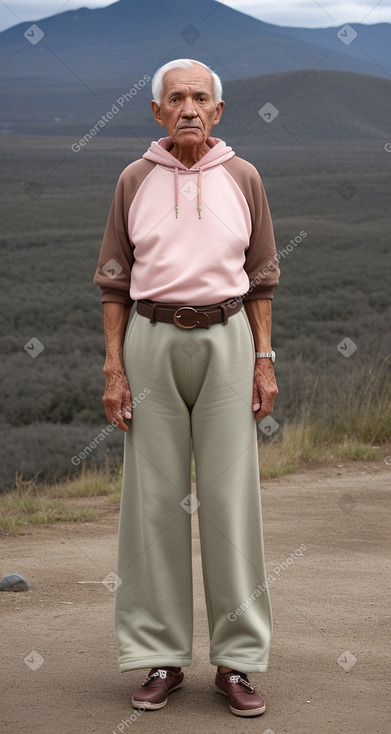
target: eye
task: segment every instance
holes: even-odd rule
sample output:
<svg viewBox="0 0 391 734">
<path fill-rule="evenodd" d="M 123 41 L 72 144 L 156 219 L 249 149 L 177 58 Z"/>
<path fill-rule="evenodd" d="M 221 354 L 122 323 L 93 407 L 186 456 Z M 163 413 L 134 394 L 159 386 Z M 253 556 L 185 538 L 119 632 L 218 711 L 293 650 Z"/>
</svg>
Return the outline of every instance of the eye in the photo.
<svg viewBox="0 0 391 734">
<path fill-rule="evenodd" d="M 177 96 L 173 96 L 170 100 L 172 102 L 176 103 L 178 101 L 178 97 Z"/>
</svg>

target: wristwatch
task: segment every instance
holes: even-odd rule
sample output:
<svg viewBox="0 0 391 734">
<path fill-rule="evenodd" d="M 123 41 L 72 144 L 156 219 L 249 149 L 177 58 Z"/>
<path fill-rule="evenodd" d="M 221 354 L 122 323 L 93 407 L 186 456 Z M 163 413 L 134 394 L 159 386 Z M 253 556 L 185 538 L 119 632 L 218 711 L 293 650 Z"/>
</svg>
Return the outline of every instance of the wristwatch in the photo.
<svg viewBox="0 0 391 734">
<path fill-rule="evenodd" d="M 262 358 L 270 358 L 273 364 L 274 362 L 275 364 L 276 356 L 276 355 L 274 351 L 273 350 L 270 352 L 258 352 L 256 353 L 256 357 L 257 359 Z"/>
</svg>

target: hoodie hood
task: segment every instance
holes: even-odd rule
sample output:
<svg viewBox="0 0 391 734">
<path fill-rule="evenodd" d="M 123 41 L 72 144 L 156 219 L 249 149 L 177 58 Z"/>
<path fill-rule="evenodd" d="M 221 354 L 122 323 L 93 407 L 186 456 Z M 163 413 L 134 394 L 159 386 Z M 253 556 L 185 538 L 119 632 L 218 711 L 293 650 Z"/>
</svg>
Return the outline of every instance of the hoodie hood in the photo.
<svg viewBox="0 0 391 734">
<path fill-rule="evenodd" d="M 231 147 L 226 145 L 226 143 L 218 138 L 209 137 L 206 142 L 210 149 L 205 155 L 190 168 L 187 167 L 171 154 L 170 150 L 173 145 L 173 141 L 171 137 L 166 137 L 153 142 L 143 157 L 172 171 L 175 177 L 175 215 L 177 219 L 179 215 L 179 204 L 180 172 L 185 173 L 197 172 L 197 209 L 199 218 L 201 218 L 202 206 L 202 177 L 203 171 L 224 163 L 232 158 L 235 154 Z"/>
</svg>

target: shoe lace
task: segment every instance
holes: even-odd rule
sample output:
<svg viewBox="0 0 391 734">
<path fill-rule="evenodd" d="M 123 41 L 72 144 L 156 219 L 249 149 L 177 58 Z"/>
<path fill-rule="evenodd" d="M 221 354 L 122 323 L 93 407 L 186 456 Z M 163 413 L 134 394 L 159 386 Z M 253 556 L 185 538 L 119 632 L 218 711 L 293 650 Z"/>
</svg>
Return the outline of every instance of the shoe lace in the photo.
<svg viewBox="0 0 391 734">
<path fill-rule="evenodd" d="M 162 679 L 166 679 L 167 677 L 167 670 L 164 669 L 154 668 L 149 673 L 143 684 L 143 686 L 147 686 L 154 678 L 159 677 Z"/>
<path fill-rule="evenodd" d="M 254 688 L 250 683 L 246 675 L 235 671 L 230 676 L 230 682 L 239 684 L 248 689 L 252 693 L 253 693 L 255 689 Z"/>
</svg>

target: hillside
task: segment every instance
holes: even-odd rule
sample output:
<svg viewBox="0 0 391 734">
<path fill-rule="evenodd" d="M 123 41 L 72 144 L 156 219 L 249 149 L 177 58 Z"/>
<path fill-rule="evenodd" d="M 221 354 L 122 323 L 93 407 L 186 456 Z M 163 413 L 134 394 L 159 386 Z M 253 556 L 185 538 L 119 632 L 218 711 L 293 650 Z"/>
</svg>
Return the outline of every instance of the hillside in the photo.
<svg viewBox="0 0 391 734">
<path fill-rule="evenodd" d="M 283 136 L 289 142 L 294 142 L 296 136 L 304 141 L 320 139 L 351 144 L 358 139 L 378 138 L 387 141 L 391 109 L 390 80 L 366 75 L 318 70 L 302 70 L 233 80 L 224 82 L 224 94 L 227 104 L 219 131 L 220 135 L 240 140 L 249 134 L 255 144 L 260 134 L 268 140 L 276 142 Z M 37 81 L 39 91 L 26 109 L 20 103 L 20 98 L 29 98 L 34 83 L 27 80 L 18 82 L 9 80 L 6 96 L 8 101 L 2 112 L 3 120 L 0 131 L 6 133 L 69 134 L 79 139 L 114 106 L 115 111 L 109 123 L 103 126 L 98 136 L 129 136 L 152 137 L 156 135 L 156 126 L 150 112 L 151 82 L 145 81 L 134 96 L 123 97 L 134 84 L 119 88 L 108 97 L 98 97 L 82 92 L 77 93 L 66 85 L 60 86 L 54 96 L 41 81 Z M 264 125 L 258 114 L 259 108 L 271 101 L 281 114 L 269 125 Z"/>
<path fill-rule="evenodd" d="M 389 78 L 391 59 L 391 25 L 373 26 L 353 26 L 359 37 L 346 46 L 337 36 L 338 28 L 301 33 L 301 29 L 287 29 L 260 21 L 212 0 L 146 0 L 142 3 L 121 0 L 105 8 L 66 11 L 39 21 L 37 35 L 31 38 L 30 23 L 23 23 L 0 33 L 0 54 L 2 107 L 0 115 L 0 130 L 37 132 L 58 120 L 70 123 L 84 111 L 87 118 L 109 109 L 119 96 L 167 60 L 184 56 L 199 58 L 210 65 L 227 81 L 297 70 L 338 70 Z M 140 109 L 141 96 L 132 98 L 132 109 Z"/>
<path fill-rule="evenodd" d="M 389 210 L 390 156 L 384 146 L 391 142 L 386 126 L 391 114 L 390 82 L 372 77 L 323 71 L 306 74 L 297 71 L 225 84 L 226 111 L 216 133 L 232 144 L 237 153 L 255 164 L 263 177 L 272 212 L 283 277 L 274 300 L 273 344 L 278 356 L 276 367 L 280 390 L 274 417 L 280 425 L 302 414 L 304 407 L 314 416 L 335 417 L 351 398 L 364 393 L 369 385 L 382 390 L 380 366 L 390 353 L 390 214 Z M 40 135 L 11 134 L 0 136 L 1 161 L 0 188 L 2 207 L 0 298 L 0 346 L 3 356 L 0 374 L 2 449 L 0 486 L 7 487 L 18 473 L 50 478 L 82 469 L 71 462 L 106 424 L 101 398 L 103 387 L 103 360 L 102 307 L 92 279 L 108 210 L 119 173 L 131 161 L 141 156 L 153 136 L 161 134 L 144 111 L 131 108 L 113 121 L 85 147 L 76 153 L 70 147 L 88 130 L 82 110 L 67 134 L 47 124 Z M 90 455 L 89 464 L 121 456 L 122 436 L 114 432 Z M 267 101 L 279 109 L 279 115 L 268 125 L 257 113 Z M 336 347 L 348 336 L 358 347 L 350 359 L 344 359 Z M 43 351 L 33 360 L 23 347 L 34 337 L 42 343 Z M 147 88 L 140 92 L 140 100 L 148 110 L 149 93 Z M 289 251 L 286 246 L 297 237 L 300 243 Z"/>
<path fill-rule="evenodd" d="M 391 40 L 391 25 L 388 23 L 382 23 L 367 25 L 362 23 L 358 25 L 354 23 L 350 26 L 357 35 L 351 43 L 347 45 L 343 45 L 343 49 L 338 49 L 343 53 L 367 63 L 371 60 L 374 65 L 378 65 L 380 71 L 391 74 L 391 58 L 390 54 Z M 325 28 L 308 28 L 280 27 L 280 32 L 287 36 L 303 42 L 321 46 L 327 48 L 334 46 L 337 28 L 333 27 Z"/>
</svg>

